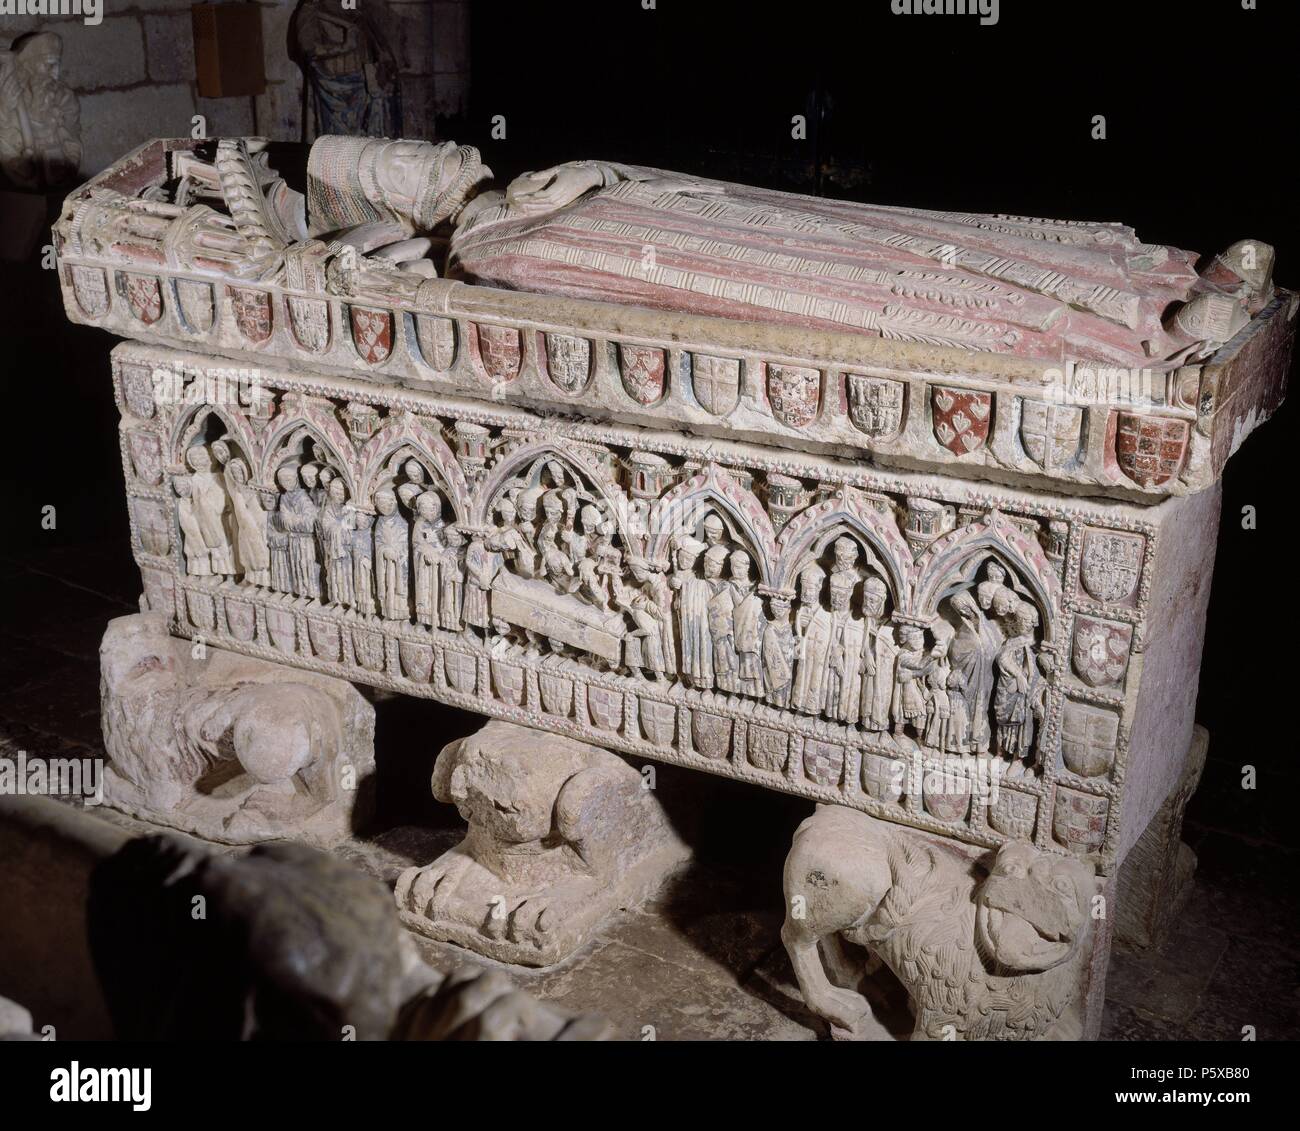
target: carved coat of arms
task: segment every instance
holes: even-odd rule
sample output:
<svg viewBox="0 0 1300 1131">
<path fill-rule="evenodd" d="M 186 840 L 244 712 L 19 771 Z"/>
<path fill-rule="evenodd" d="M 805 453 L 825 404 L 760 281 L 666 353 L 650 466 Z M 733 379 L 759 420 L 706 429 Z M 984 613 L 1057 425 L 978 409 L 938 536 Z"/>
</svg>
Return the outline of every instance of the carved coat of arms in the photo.
<svg viewBox="0 0 1300 1131">
<path fill-rule="evenodd" d="M 1111 710 L 1085 703 L 1066 702 L 1062 716 L 1061 733 L 1062 760 L 1070 771 L 1083 777 L 1093 777 L 1106 773 L 1114 763 L 1118 739 L 1119 717 Z"/>
<path fill-rule="evenodd" d="M 152 373 L 143 367 L 131 366 L 122 368 L 121 385 L 123 400 L 128 411 L 134 416 L 141 419 L 150 419 L 156 410 Z"/>
<path fill-rule="evenodd" d="M 1132 626 L 1080 615 L 1076 617 L 1072 649 L 1072 659 L 1075 673 L 1091 687 L 1111 687 L 1120 684 L 1127 671 L 1132 640 Z"/>
<path fill-rule="evenodd" d="M 849 417 L 854 426 L 874 439 L 892 438 L 900 432 L 903 422 L 905 388 L 903 382 L 891 379 L 849 373 L 846 378 Z"/>
<path fill-rule="evenodd" d="M 783 772 L 786 765 L 788 749 L 788 736 L 784 731 L 754 725 L 749 728 L 747 738 L 747 758 L 752 766 L 770 772 Z"/>
<path fill-rule="evenodd" d="M 1015 839 L 1032 840 L 1036 820 L 1038 801 L 1034 795 L 1003 787 L 998 789 L 996 798 L 989 807 L 988 818 L 990 825 L 998 832 Z"/>
<path fill-rule="evenodd" d="M 1058 786 L 1056 793 L 1052 824 L 1054 839 L 1072 852 L 1082 854 L 1100 849 L 1104 841 L 1109 804 L 1107 797 L 1091 795 Z"/>
<path fill-rule="evenodd" d="M 1116 412 L 1114 450 L 1117 465 L 1124 475 L 1144 489 L 1162 485 L 1179 472 L 1186 453 L 1190 432 L 1189 421 L 1148 416 L 1124 412 Z"/>
<path fill-rule="evenodd" d="M 474 655 L 457 651 L 447 650 L 444 655 L 444 666 L 447 682 L 452 690 L 465 694 L 474 694 L 477 683 L 477 660 Z"/>
<path fill-rule="evenodd" d="M 152 324 L 161 317 L 163 306 L 159 281 L 156 277 L 129 273 L 123 276 L 125 292 L 129 307 L 134 317 L 144 324 Z"/>
<path fill-rule="evenodd" d="M 134 430 L 127 433 L 128 449 L 132 466 L 136 476 L 141 482 L 151 485 L 158 485 L 162 482 L 163 472 L 163 461 L 160 440 L 154 432 L 142 430 Z"/>
<path fill-rule="evenodd" d="M 987 392 L 962 390 L 938 386 L 931 390 L 933 432 L 939 442 L 955 454 L 964 455 L 981 448 L 987 440 L 992 414 L 992 394 Z"/>
<path fill-rule="evenodd" d="M 595 686 L 589 686 L 587 692 L 588 709 L 593 725 L 608 731 L 618 731 L 623 721 L 623 695 L 621 691 Z"/>
<path fill-rule="evenodd" d="M 692 713 L 692 734 L 696 750 L 705 757 L 712 759 L 725 759 L 730 751 L 732 731 L 732 719 L 702 711 L 697 710 Z"/>
<path fill-rule="evenodd" d="M 1079 454 L 1082 439 L 1083 409 L 1077 406 L 1043 401 L 1023 399 L 1021 405 L 1020 437 L 1024 451 L 1038 466 L 1047 471 L 1062 468 L 1075 461 Z"/>
<path fill-rule="evenodd" d="M 803 753 L 803 769 L 807 778 L 816 784 L 831 787 L 839 786 L 842 777 L 845 755 L 844 746 L 809 738 L 804 744 Z"/>
<path fill-rule="evenodd" d="M 677 710 L 674 704 L 642 699 L 639 705 L 639 715 L 643 732 L 647 740 L 659 746 L 667 746 L 672 744 L 675 734 L 675 723 Z"/>
<path fill-rule="evenodd" d="M 323 352 L 329 345 L 331 331 L 329 305 L 327 301 L 290 295 L 286 298 L 291 329 L 295 340 L 304 349 L 315 353 Z"/>
<path fill-rule="evenodd" d="M 206 281 L 180 279 L 175 282 L 176 295 L 181 314 L 182 321 L 186 329 L 193 333 L 207 333 L 212 327 L 215 316 L 215 304 L 212 285 Z"/>
<path fill-rule="evenodd" d="M 624 389 L 633 400 L 644 406 L 651 405 L 663 396 L 665 385 L 666 359 L 664 350 L 653 347 L 620 344 L 618 348 L 620 371 Z"/>
<path fill-rule="evenodd" d="M 89 317 L 98 318 L 107 313 L 109 305 L 109 296 L 106 278 L 103 269 L 95 267 L 77 265 L 70 268 L 71 283 L 78 306 Z"/>
<path fill-rule="evenodd" d="M 1085 589 L 1090 596 L 1104 603 L 1115 603 L 1127 600 L 1136 588 L 1142 561 L 1144 540 L 1141 535 L 1116 533 L 1091 530 L 1085 536 L 1080 568 L 1080 578 Z"/>
<path fill-rule="evenodd" d="M 552 381 L 563 391 L 569 394 L 577 394 L 585 388 L 591 376 L 591 353 L 590 342 L 585 339 L 571 335 L 547 333 L 545 339 L 547 369 Z"/>
<path fill-rule="evenodd" d="M 455 359 L 456 343 L 456 326 L 453 320 L 432 315 L 416 314 L 414 320 L 417 342 L 424 361 L 432 368 L 442 371 L 450 369 Z"/>
<path fill-rule="evenodd" d="M 518 376 L 522 359 L 520 333 L 515 327 L 480 324 L 477 328 L 480 354 L 487 374 L 493 381 L 509 381 Z"/>
<path fill-rule="evenodd" d="M 273 644 L 283 652 L 294 653 L 296 641 L 296 623 L 293 614 L 290 610 L 267 604 L 265 608 L 265 617 L 267 629 Z"/>
<path fill-rule="evenodd" d="M 793 428 L 803 428 L 815 419 L 820 401 L 821 373 L 818 369 L 787 365 L 768 364 L 767 369 L 767 387 L 768 397 L 773 413 L 778 420 Z"/>
<path fill-rule="evenodd" d="M 240 287 L 227 287 L 236 324 L 243 337 L 250 342 L 256 344 L 266 341 L 270 337 L 272 330 L 272 313 L 270 293 L 256 289 Z"/>
<path fill-rule="evenodd" d="M 695 398 L 702 408 L 714 415 L 722 416 L 734 409 L 739 400 L 740 360 L 700 354 L 694 354 L 691 361 L 692 385 Z"/>
<path fill-rule="evenodd" d="M 353 341 L 361 358 L 371 364 L 380 364 L 388 358 L 393 348 L 393 317 L 389 311 L 351 305 L 350 313 Z"/>
</svg>

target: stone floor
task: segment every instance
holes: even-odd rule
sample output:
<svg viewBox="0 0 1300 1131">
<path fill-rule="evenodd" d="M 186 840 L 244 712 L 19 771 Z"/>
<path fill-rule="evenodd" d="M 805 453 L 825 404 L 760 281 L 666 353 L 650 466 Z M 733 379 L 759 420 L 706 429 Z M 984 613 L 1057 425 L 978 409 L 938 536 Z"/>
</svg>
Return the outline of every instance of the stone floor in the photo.
<svg viewBox="0 0 1300 1131">
<path fill-rule="evenodd" d="M 663 766 L 659 782 L 666 798 L 686 781 L 693 797 L 695 860 L 647 909 L 623 915 L 599 940 L 556 969 L 516 975 L 539 996 L 609 1017 L 626 1037 L 644 1037 L 651 1026 L 657 1039 L 825 1039 L 825 1031 L 801 1007 L 778 935 L 781 914 L 780 867 L 791 831 L 810 809 L 806 802 Z M 1110 970 L 1104 1037 L 1123 1040 L 1240 1039 L 1243 1026 L 1253 1025 L 1260 1040 L 1300 1037 L 1296 934 L 1300 840 L 1288 807 L 1298 784 L 1293 776 L 1270 779 L 1272 788 L 1249 793 L 1240 788 L 1241 758 L 1212 740 L 1205 778 L 1189 812 L 1185 835 L 1201 859 L 1193 891 L 1174 935 L 1159 954 L 1115 954 Z M 107 619 L 132 611 L 138 584 L 124 541 L 108 537 L 77 545 L 55 543 L 0 557 L 0 752 L 71 756 L 99 752 L 97 647 Z M 388 880 L 411 861 L 426 862 L 459 838 L 457 814 L 428 797 L 428 773 L 442 742 L 477 725 L 476 717 L 425 701 L 377 696 L 378 805 L 388 827 L 345 851 Z M 457 949 L 424 942 L 429 961 L 444 968 L 464 958 Z"/>
</svg>

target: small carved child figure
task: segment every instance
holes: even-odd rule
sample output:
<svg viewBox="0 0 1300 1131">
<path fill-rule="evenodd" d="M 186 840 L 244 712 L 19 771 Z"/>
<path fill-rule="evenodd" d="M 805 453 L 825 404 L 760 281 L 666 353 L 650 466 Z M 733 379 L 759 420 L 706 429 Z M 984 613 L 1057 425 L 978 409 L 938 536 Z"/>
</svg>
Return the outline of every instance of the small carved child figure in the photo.
<svg viewBox="0 0 1300 1131">
<path fill-rule="evenodd" d="M 900 650 L 896 661 L 894 727 L 894 734 L 901 737 L 909 724 L 920 736 L 926 715 L 926 700 L 923 681 L 935 659 L 926 654 L 924 647 L 924 631 L 916 625 L 903 625 L 900 630 Z"/>
<path fill-rule="evenodd" d="M 761 653 L 763 674 L 767 689 L 766 698 L 769 703 L 780 708 L 789 708 L 794 674 L 794 666 L 798 643 L 790 621 L 791 597 L 774 593 L 769 599 L 771 615 L 763 634 Z"/>
<path fill-rule="evenodd" d="M 969 753 L 971 748 L 969 738 L 970 723 L 967 712 L 966 693 L 966 678 L 959 669 L 952 669 L 948 674 L 946 684 L 948 691 L 949 711 L 948 734 L 948 751 L 956 753 Z"/>
<path fill-rule="evenodd" d="M 925 679 L 928 695 L 924 744 L 945 754 L 951 750 L 950 739 L 951 706 L 947 686 L 949 667 L 945 658 L 939 657 Z"/>
</svg>

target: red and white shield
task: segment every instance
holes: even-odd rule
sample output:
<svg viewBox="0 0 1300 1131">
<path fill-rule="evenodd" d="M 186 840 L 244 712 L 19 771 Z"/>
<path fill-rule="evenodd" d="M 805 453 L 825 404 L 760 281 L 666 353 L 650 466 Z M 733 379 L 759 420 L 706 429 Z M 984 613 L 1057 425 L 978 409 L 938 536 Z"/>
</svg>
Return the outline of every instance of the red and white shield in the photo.
<svg viewBox="0 0 1300 1131">
<path fill-rule="evenodd" d="M 1109 805 L 1107 797 L 1087 794 L 1069 788 L 1057 787 L 1052 823 L 1054 839 L 1072 852 L 1082 854 L 1100 849 L 1104 842 Z"/>
<path fill-rule="evenodd" d="M 374 672 L 384 671 L 385 665 L 385 637 L 378 631 L 354 626 L 351 632 L 354 656 L 359 665 L 369 671 Z"/>
<path fill-rule="evenodd" d="M 130 311 L 136 319 L 145 324 L 152 324 L 161 317 L 163 306 L 160 284 L 157 277 L 130 273 L 124 273 L 121 277 L 123 287 Z"/>
<path fill-rule="evenodd" d="M 539 688 L 544 710 L 551 715 L 566 718 L 572 714 L 573 680 L 548 672 L 540 672 L 539 677 Z"/>
<path fill-rule="evenodd" d="M 1133 632 L 1132 626 L 1078 614 L 1076 618 L 1072 649 L 1072 659 L 1075 672 L 1089 686 L 1100 688 L 1117 686 L 1123 681 L 1128 666 Z"/>
<path fill-rule="evenodd" d="M 773 413 L 780 421 L 793 428 L 803 428 L 815 419 L 820 402 L 821 374 L 818 369 L 787 365 L 768 364 L 767 369 L 767 393 Z"/>
<path fill-rule="evenodd" d="M 986 442 L 991 421 L 991 393 L 936 386 L 931 389 L 932 423 L 934 435 L 942 445 L 957 455 L 966 455 L 982 447 Z"/>
<path fill-rule="evenodd" d="M 272 310 L 269 292 L 243 287 L 227 287 L 236 324 L 242 336 L 252 344 L 259 344 L 269 339 L 272 331 Z"/>
<path fill-rule="evenodd" d="M 399 657 L 402 671 L 407 679 L 417 683 L 427 683 L 430 678 L 433 662 L 433 648 L 429 645 L 403 640 L 398 642 Z"/>
<path fill-rule="evenodd" d="M 480 354 L 485 371 L 493 381 L 512 381 L 518 376 L 522 359 L 520 333 L 515 327 L 477 324 L 477 335 Z"/>
<path fill-rule="evenodd" d="M 1090 529 L 1085 535 L 1080 567 L 1080 576 L 1085 592 L 1102 603 L 1126 602 L 1135 591 L 1140 572 L 1145 540 L 1141 534 L 1119 533 Z"/>
<path fill-rule="evenodd" d="M 815 784 L 828 787 L 836 787 L 840 785 L 845 761 L 845 749 L 842 745 L 830 743 L 815 739 L 809 739 L 805 741 L 803 752 L 803 768 L 806 777 Z"/>
<path fill-rule="evenodd" d="M 666 360 L 665 351 L 652 347 L 621 344 L 617 347 L 623 385 L 630 398 L 644 406 L 650 405 L 662 398 L 665 388 Z"/>
<path fill-rule="evenodd" d="M 1112 418 L 1112 423 L 1115 462 L 1125 476 L 1145 489 L 1162 485 L 1178 473 L 1182 466 L 1190 435 L 1190 423 L 1185 420 L 1147 416 L 1117 411 Z"/>
<path fill-rule="evenodd" d="M 389 311 L 356 306 L 350 306 L 350 313 L 353 341 L 362 359 L 371 364 L 379 364 L 386 360 L 391 353 L 393 345 L 393 316 Z"/>
<path fill-rule="evenodd" d="M 265 610 L 266 627 L 273 644 L 282 651 L 291 654 L 295 651 L 296 641 L 296 622 L 291 610 L 268 605 Z"/>
<path fill-rule="evenodd" d="M 444 663 L 447 682 L 453 690 L 465 694 L 473 694 L 476 688 L 477 678 L 477 658 L 470 654 L 448 650 L 445 654 Z"/>
</svg>

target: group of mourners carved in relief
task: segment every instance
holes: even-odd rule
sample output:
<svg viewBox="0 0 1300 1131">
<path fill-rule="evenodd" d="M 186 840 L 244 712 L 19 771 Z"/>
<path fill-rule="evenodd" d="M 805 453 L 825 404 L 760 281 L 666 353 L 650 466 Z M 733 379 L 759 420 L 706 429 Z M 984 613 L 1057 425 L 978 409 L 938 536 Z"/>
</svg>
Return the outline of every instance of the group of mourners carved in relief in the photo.
<svg viewBox="0 0 1300 1131">
<path fill-rule="evenodd" d="M 973 576 L 953 576 L 930 622 L 895 618 L 883 568 L 866 545 L 846 533 L 823 542 L 797 572 L 794 591 L 758 591 L 754 558 L 715 510 L 671 536 L 667 571 L 625 549 L 614 509 L 559 460 L 542 458 L 497 490 L 487 526 L 469 529 L 458 523 L 421 461 L 399 453 L 390 460 L 368 507 L 350 498 L 346 480 L 321 447 L 307 441 L 276 468 L 274 490 L 253 486 L 247 461 L 223 438 L 186 449 L 186 473 L 173 476 L 187 573 L 222 576 L 370 617 L 510 640 L 518 645 L 701 690 L 746 698 L 870 732 L 888 732 L 944 754 L 994 754 L 1013 761 L 1031 761 L 1054 655 L 1040 648 L 1039 610 L 1004 562 L 988 555 Z"/>
</svg>

